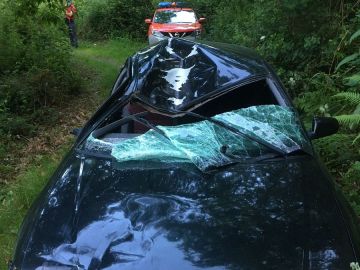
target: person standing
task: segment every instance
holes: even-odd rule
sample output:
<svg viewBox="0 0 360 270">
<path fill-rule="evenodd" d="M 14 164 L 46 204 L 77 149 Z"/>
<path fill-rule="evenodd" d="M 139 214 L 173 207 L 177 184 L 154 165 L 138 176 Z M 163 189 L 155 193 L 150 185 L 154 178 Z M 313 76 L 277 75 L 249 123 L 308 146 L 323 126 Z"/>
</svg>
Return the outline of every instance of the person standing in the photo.
<svg viewBox="0 0 360 270">
<path fill-rule="evenodd" d="M 77 12 L 77 10 L 75 6 L 73 1 L 69 0 L 67 0 L 66 3 L 65 17 L 65 21 L 67 25 L 69 30 L 69 34 L 71 46 L 75 47 L 76 49 L 78 46 L 78 42 L 76 32 L 75 19 L 75 15 Z"/>
</svg>

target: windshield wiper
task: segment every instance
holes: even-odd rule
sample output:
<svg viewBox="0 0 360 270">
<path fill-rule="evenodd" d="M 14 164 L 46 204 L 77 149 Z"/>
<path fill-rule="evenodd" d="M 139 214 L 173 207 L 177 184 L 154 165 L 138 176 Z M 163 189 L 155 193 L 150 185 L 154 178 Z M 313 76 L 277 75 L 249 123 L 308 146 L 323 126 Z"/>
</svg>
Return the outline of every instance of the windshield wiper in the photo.
<svg viewBox="0 0 360 270">
<path fill-rule="evenodd" d="M 205 120 L 206 120 L 218 126 L 226 129 L 235 134 L 246 138 L 252 141 L 254 141 L 263 146 L 271 150 L 279 155 L 284 156 L 294 151 L 301 150 L 298 148 L 294 149 L 289 152 L 285 151 L 282 149 L 272 144 L 265 141 L 263 141 L 257 138 L 245 133 L 238 129 L 231 126 L 230 125 L 218 120 L 192 112 L 182 111 L 175 111 L 173 112 L 184 114 L 198 119 Z M 223 149 L 224 153 L 225 155 L 226 153 L 226 148 Z"/>
</svg>

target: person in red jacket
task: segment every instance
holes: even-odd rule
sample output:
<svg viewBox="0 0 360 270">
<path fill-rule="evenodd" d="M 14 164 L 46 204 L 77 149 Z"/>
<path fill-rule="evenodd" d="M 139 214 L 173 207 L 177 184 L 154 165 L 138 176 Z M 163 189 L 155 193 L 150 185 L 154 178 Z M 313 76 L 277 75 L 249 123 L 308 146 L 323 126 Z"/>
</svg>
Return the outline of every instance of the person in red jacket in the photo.
<svg viewBox="0 0 360 270">
<path fill-rule="evenodd" d="M 73 1 L 69 0 L 67 0 L 66 3 L 65 17 L 65 21 L 68 27 L 69 31 L 70 42 L 73 47 L 78 47 L 78 43 L 77 39 L 75 21 L 75 15 L 77 12 L 77 10 L 75 6 Z"/>
</svg>

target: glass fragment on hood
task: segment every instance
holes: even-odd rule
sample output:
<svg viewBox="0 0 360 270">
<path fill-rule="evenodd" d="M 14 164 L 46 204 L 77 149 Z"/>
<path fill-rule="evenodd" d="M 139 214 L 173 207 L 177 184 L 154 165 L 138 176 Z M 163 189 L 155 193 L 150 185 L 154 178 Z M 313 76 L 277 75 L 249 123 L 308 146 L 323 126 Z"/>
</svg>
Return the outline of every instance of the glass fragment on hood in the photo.
<svg viewBox="0 0 360 270">
<path fill-rule="evenodd" d="M 207 121 L 201 121 L 196 123 L 173 126 L 158 126 L 164 133 L 166 137 L 152 130 L 131 139 L 107 142 L 89 136 L 86 146 L 98 151 L 102 146 L 104 151 L 109 152 L 118 162 L 146 160 L 156 160 L 164 162 L 185 162 L 192 163 L 203 171 L 214 167 L 218 167 L 230 164 L 242 159 L 247 159 L 271 152 L 272 150 L 246 137 L 235 134 L 227 129 Z M 276 105 L 265 105 L 246 108 L 220 114 L 213 117 L 214 120 L 221 121 L 258 140 L 269 143 L 288 153 L 296 149 L 302 149 L 306 151 L 311 149 L 294 112 L 289 108 Z"/>
</svg>

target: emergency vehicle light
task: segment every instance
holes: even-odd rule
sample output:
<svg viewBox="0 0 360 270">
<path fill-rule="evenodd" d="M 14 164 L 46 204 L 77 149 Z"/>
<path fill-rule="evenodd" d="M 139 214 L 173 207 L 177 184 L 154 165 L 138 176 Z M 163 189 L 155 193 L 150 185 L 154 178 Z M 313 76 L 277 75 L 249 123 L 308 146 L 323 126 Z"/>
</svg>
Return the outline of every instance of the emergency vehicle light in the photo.
<svg viewBox="0 0 360 270">
<path fill-rule="evenodd" d="M 190 6 L 188 3 L 184 2 L 161 2 L 158 4 L 158 8 L 168 8 L 175 7 L 182 8 Z"/>
<path fill-rule="evenodd" d="M 167 8 L 171 7 L 172 3 L 170 2 L 160 2 L 158 5 L 159 8 Z"/>
</svg>

